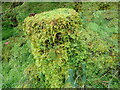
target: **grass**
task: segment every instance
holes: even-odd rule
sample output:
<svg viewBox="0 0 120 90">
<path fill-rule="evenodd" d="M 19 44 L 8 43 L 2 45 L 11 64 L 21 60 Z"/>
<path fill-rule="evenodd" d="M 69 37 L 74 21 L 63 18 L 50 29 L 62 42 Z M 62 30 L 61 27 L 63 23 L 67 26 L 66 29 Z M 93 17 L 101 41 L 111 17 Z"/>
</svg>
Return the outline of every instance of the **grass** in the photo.
<svg viewBox="0 0 120 90">
<path fill-rule="evenodd" d="M 2 61 L 3 70 L 2 74 L 3 74 L 5 78 L 3 78 L 3 88 L 7 88 L 7 87 L 11 88 L 13 87 L 17 88 L 16 85 L 17 87 L 20 83 L 20 82 L 24 75 L 23 74 L 24 70 L 29 64 L 33 64 L 34 62 L 33 56 L 32 56 L 28 47 L 28 43 L 26 43 L 26 40 L 24 38 L 20 37 L 12 37 L 7 40 L 7 41 L 11 42 L 9 44 L 4 46 L 3 49 L 3 63 Z"/>
</svg>

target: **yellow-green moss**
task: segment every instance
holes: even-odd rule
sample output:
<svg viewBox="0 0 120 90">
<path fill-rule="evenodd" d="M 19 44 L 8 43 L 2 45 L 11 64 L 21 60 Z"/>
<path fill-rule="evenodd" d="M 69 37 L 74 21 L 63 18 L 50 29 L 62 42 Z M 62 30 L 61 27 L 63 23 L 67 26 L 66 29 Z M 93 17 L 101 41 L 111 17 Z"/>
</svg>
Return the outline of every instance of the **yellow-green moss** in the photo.
<svg viewBox="0 0 120 90">
<path fill-rule="evenodd" d="M 68 74 L 68 69 L 74 69 L 74 67 L 70 65 L 69 57 L 68 52 L 72 51 L 71 50 L 71 45 L 75 42 L 77 42 L 78 38 L 76 37 L 77 35 L 78 29 L 80 25 L 80 19 L 79 15 L 75 10 L 66 8 L 60 8 L 52 11 L 46 12 L 41 13 L 31 17 L 27 17 L 24 22 L 24 24 L 23 26 L 28 38 L 30 39 L 31 43 L 32 52 L 36 61 L 36 66 L 37 66 L 39 71 L 45 75 L 45 82 L 47 87 L 52 87 L 56 88 L 60 87 L 64 87 L 67 85 L 65 84 L 68 78 L 69 72 Z M 75 49 L 76 51 L 77 53 L 77 49 Z"/>
</svg>

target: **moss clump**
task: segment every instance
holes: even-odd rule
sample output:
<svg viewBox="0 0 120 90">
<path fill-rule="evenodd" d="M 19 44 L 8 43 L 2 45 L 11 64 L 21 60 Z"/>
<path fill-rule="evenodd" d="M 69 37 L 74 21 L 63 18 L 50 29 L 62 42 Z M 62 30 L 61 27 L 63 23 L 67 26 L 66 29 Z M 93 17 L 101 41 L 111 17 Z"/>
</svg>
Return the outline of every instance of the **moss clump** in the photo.
<svg viewBox="0 0 120 90">
<path fill-rule="evenodd" d="M 78 55 L 77 54 L 79 49 L 81 48 L 78 39 L 79 41 L 79 36 L 77 36 L 78 31 L 80 23 L 80 19 L 79 15 L 75 10 L 66 8 L 60 8 L 52 11 L 46 12 L 41 13 L 31 17 L 27 17 L 24 21 L 24 25 L 23 26 L 28 38 L 30 39 L 31 43 L 32 52 L 36 60 L 36 64 L 40 72 L 45 75 L 45 80 L 46 86 L 44 87 L 55 87 L 53 88 L 63 87 L 67 86 L 67 82 L 69 83 L 68 79 L 69 75 L 68 69 L 73 69 L 74 71 L 75 67 L 71 65 L 73 65 L 77 60 L 71 60 L 70 57 L 75 56 L 74 54 Z M 76 46 L 74 47 L 73 48 L 74 44 Z M 75 47 L 79 47 L 76 49 Z M 72 88 L 72 85 L 71 86 Z"/>
</svg>

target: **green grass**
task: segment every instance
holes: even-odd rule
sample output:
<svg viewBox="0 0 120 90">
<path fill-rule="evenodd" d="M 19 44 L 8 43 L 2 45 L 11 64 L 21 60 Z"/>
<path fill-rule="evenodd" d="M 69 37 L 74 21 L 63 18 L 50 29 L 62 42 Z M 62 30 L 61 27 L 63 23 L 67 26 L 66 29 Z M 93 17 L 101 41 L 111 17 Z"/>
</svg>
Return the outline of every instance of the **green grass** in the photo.
<svg viewBox="0 0 120 90">
<path fill-rule="evenodd" d="M 13 88 L 11 87 L 17 88 L 17 86 L 21 83 L 19 82 L 23 79 L 21 78 L 24 78 L 24 73 L 23 75 L 24 70 L 29 64 L 33 64 L 34 62 L 33 56 L 32 56 L 30 52 L 30 47 L 29 49 L 28 44 L 24 38 L 20 37 L 12 37 L 6 41 L 9 41 L 9 44 L 8 45 L 4 45 L 3 48 L 3 53 L 2 58 L 3 56 L 3 61 L 2 63 L 3 69 L 2 73 L 5 78 L 3 78 L 3 88 Z M 4 40 L 3 42 L 5 42 Z"/>
<path fill-rule="evenodd" d="M 18 32 L 19 32 L 17 28 L 6 28 L 6 30 L 3 30 L 2 33 L 2 40 L 5 40 L 9 38 L 19 34 Z"/>
</svg>

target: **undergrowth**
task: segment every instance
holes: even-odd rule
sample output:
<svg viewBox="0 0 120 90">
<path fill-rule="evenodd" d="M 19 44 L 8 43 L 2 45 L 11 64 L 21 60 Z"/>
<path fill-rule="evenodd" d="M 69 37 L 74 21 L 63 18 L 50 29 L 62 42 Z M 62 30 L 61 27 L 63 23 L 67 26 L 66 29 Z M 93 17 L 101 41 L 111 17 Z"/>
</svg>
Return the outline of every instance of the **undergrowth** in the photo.
<svg viewBox="0 0 120 90">
<path fill-rule="evenodd" d="M 75 43 L 71 46 L 71 50 L 73 50 L 67 53 L 74 53 L 73 55 L 69 56 L 70 61 L 71 59 L 70 65 L 71 65 L 78 68 L 72 69 L 68 67 L 67 73 L 68 71 L 68 76 L 66 82 L 69 83 L 64 86 L 69 88 L 72 87 L 85 88 L 83 87 L 90 88 L 120 88 L 119 85 L 120 84 L 118 72 L 119 68 L 118 53 L 118 23 L 117 3 L 79 3 L 76 4 L 70 3 L 52 3 L 54 2 L 48 3 L 34 3 L 26 2 L 13 8 L 7 9 L 7 8 L 11 7 L 11 3 L 4 3 L 2 4 L 4 8 L 2 11 L 6 13 L 1 15 L 3 19 L 2 29 L 2 59 L 0 62 L 2 62 L 2 70 L 0 76 L 1 78 L 2 76 L 2 84 L 1 84 L 3 88 L 37 88 L 46 88 L 50 86 L 51 85 L 46 85 L 45 78 L 45 74 L 41 73 L 37 66 L 35 65 L 36 63 L 34 57 L 31 53 L 31 45 L 30 41 L 27 40 L 25 35 L 22 30 L 22 26 L 24 19 L 30 15 L 30 13 L 35 13 L 37 14 L 46 11 L 53 10 L 57 8 L 73 8 L 77 11 L 78 11 L 82 24 L 81 26 L 80 33 L 77 34 L 80 36 L 80 42 L 81 40 L 83 49 L 80 51 L 75 53 L 73 49 L 79 49 L 77 48 Z M 54 59 L 55 53 L 54 54 L 55 50 L 50 48 L 49 56 L 48 58 Z M 52 69 L 50 65 L 47 69 L 49 69 L 49 74 L 51 69 Z M 56 81 L 52 79 L 50 81 L 53 83 L 58 81 Z M 9 42 L 9 44 L 5 44 L 5 42 Z M 77 7 L 75 8 L 74 8 L 74 4 Z M 83 61 L 79 62 L 79 60 L 80 59 Z M 58 77 L 59 79 L 59 76 L 55 76 L 56 78 Z M 61 53 L 65 53 L 67 52 L 63 52 Z M 79 54 L 77 57 L 77 53 Z M 62 57 L 65 58 L 67 57 Z M 58 63 L 60 62 L 55 62 Z"/>
</svg>

